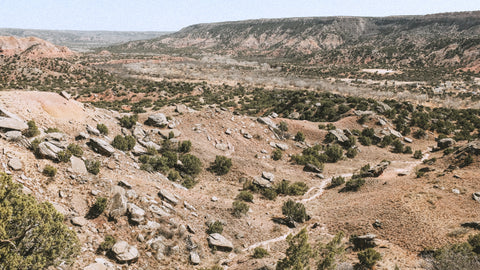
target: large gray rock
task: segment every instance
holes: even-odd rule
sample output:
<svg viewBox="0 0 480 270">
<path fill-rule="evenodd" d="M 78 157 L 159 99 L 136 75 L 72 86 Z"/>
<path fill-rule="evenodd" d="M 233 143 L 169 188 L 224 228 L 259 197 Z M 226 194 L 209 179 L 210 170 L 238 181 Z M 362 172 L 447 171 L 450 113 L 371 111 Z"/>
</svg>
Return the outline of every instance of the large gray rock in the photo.
<svg viewBox="0 0 480 270">
<path fill-rule="evenodd" d="M 179 203 L 178 201 L 173 194 L 168 191 L 164 189 L 162 189 L 158 192 L 158 196 L 162 199 L 167 201 L 175 205 L 177 205 Z"/>
<path fill-rule="evenodd" d="M 82 269 L 85 270 L 108 270 L 107 266 L 106 265 L 101 263 L 96 262 L 91 264 L 90 264 L 84 268 Z"/>
<path fill-rule="evenodd" d="M 146 135 L 146 133 L 140 125 L 136 125 L 136 127 L 135 125 L 132 133 L 134 137 L 138 140 L 142 140 Z"/>
<path fill-rule="evenodd" d="M 270 117 L 260 117 L 256 119 L 258 120 L 257 121 L 261 123 L 266 125 L 275 129 L 277 128 L 277 126 Z"/>
<path fill-rule="evenodd" d="M 122 262 L 130 262 L 134 261 L 138 259 L 139 253 L 136 247 L 135 246 L 131 246 L 125 241 L 119 241 L 115 243 L 116 244 L 112 247 L 112 251 L 117 261 Z"/>
<path fill-rule="evenodd" d="M 17 171 L 22 170 L 23 166 L 23 165 L 20 159 L 15 157 L 14 157 L 9 160 L 8 165 L 12 170 Z"/>
<path fill-rule="evenodd" d="M 87 170 L 85 164 L 83 160 L 75 156 L 73 156 L 70 158 L 71 166 L 71 171 L 76 174 L 87 174 Z"/>
<path fill-rule="evenodd" d="M 381 175 L 388 166 L 389 164 L 389 162 L 381 162 L 361 175 L 363 177 L 377 177 Z"/>
<path fill-rule="evenodd" d="M 265 172 L 266 171 L 262 172 L 262 177 L 267 180 L 271 182 L 273 182 L 274 178 L 274 174 L 273 173 Z"/>
<path fill-rule="evenodd" d="M 87 124 L 86 129 L 88 133 L 96 136 L 100 136 L 101 132 L 100 134 L 100 131 L 96 128 Z"/>
<path fill-rule="evenodd" d="M 229 252 L 233 250 L 233 245 L 231 241 L 230 241 L 220 234 L 216 233 L 215 233 L 208 235 L 208 240 L 209 246 L 214 247 L 218 250 L 222 251 L 226 251 Z"/>
<path fill-rule="evenodd" d="M 78 217 L 74 217 L 71 219 L 71 223 L 76 226 L 82 227 L 86 225 L 88 221 L 84 217 L 80 216 L 76 216 Z"/>
<path fill-rule="evenodd" d="M 391 128 L 389 128 L 389 130 L 390 134 L 398 138 L 402 138 L 403 136 L 401 133 Z"/>
<path fill-rule="evenodd" d="M 197 251 L 196 250 L 192 250 L 191 252 L 190 250 L 190 260 L 193 265 L 197 265 L 201 263 L 201 260 L 199 255 Z"/>
<path fill-rule="evenodd" d="M 347 142 L 349 140 L 347 136 L 345 134 L 343 130 L 339 129 L 334 129 L 336 130 L 330 130 L 329 133 L 335 136 L 336 139 L 341 143 Z"/>
<path fill-rule="evenodd" d="M 444 139 L 440 139 L 437 143 L 437 147 L 441 149 L 442 149 L 448 148 L 452 146 L 457 142 L 454 139 L 450 138 L 442 138 Z"/>
<path fill-rule="evenodd" d="M 113 191 L 113 195 L 111 199 L 110 198 L 111 205 L 110 203 L 109 217 L 116 219 L 126 214 L 127 212 L 127 198 L 126 198 L 124 189 L 120 187 L 116 186 Z"/>
<path fill-rule="evenodd" d="M 111 156 L 114 152 L 115 154 L 115 148 L 103 140 L 96 138 L 91 138 L 89 144 L 92 149 L 98 153 L 99 153 L 106 156 Z"/>
<path fill-rule="evenodd" d="M 145 219 L 145 211 L 139 207 L 134 204 L 130 203 L 128 203 L 127 206 L 128 211 L 130 215 L 130 219 L 135 222 L 138 223 L 142 223 Z"/>
<path fill-rule="evenodd" d="M 158 113 L 149 116 L 146 122 L 146 124 L 153 126 L 161 127 L 165 127 L 168 123 L 166 116 L 162 113 Z"/>
<path fill-rule="evenodd" d="M 19 131 L 13 130 L 15 131 L 11 131 L 5 132 L 5 139 L 8 141 L 20 141 L 23 137 L 21 131 Z"/>
<path fill-rule="evenodd" d="M 144 147 L 149 148 L 156 149 L 154 150 L 160 151 L 162 147 L 159 145 L 151 141 L 146 141 L 140 140 L 139 143 L 141 145 Z"/>
<path fill-rule="evenodd" d="M 480 140 L 477 140 L 470 142 L 466 145 L 458 150 L 456 153 L 460 153 L 460 155 L 463 153 L 467 153 L 476 155 L 480 155 Z"/>
<path fill-rule="evenodd" d="M 358 236 L 354 238 L 353 239 L 353 243 L 355 248 L 357 249 L 361 249 L 372 248 L 376 246 L 375 239 L 376 239 L 376 235 L 374 234 L 365 234 L 367 235 Z"/>
<path fill-rule="evenodd" d="M 48 158 L 54 160 L 58 160 L 58 153 L 61 151 L 63 151 L 63 149 L 57 146 L 50 142 L 43 142 L 38 145 L 38 153 L 43 157 Z"/>
<path fill-rule="evenodd" d="M 272 186 L 272 182 L 262 177 L 255 177 L 253 181 L 253 185 L 254 184 L 262 188 L 271 188 Z"/>
<path fill-rule="evenodd" d="M 23 121 L 17 119 L 5 117 L 1 117 L 0 115 L 0 129 L 12 130 L 16 130 L 20 131 L 28 129 L 28 125 Z"/>
<path fill-rule="evenodd" d="M 148 153 L 148 150 L 144 147 L 139 144 L 136 144 L 132 150 L 131 153 L 137 156 L 140 156 Z"/>
<path fill-rule="evenodd" d="M 177 129 L 163 129 L 165 130 L 160 130 L 159 133 L 163 138 L 168 139 L 170 138 L 170 133 L 172 133 L 174 139 L 180 136 L 181 135 L 181 131 Z"/>
<path fill-rule="evenodd" d="M 152 204 L 151 206 L 150 204 L 149 210 L 153 213 L 158 215 L 162 217 L 166 217 L 170 216 L 170 213 L 169 213 L 165 210 L 161 208 L 156 205 Z"/>
</svg>

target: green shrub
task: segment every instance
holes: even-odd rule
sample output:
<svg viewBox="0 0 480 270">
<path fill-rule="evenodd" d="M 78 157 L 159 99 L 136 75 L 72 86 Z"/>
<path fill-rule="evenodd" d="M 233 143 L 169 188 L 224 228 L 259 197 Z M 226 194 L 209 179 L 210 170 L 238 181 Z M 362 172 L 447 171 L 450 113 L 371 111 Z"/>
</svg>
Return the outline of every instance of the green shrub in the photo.
<svg viewBox="0 0 480 270">
<path fill-rule="evenodd" d="M 286 195 L 297 196 L 304 195 L 308 190 L 308 186 L 303 182 L 296 182 L 290 185 L 290 181 L 284 179 L 275 186 L 275 190 L 277 194 L 282 194 Z"/>
<path fill-rule="evenodd" d="M 413 156 L 415 159 L 419 159 L 423 158 L 423 154 L 421 150 L 416 150 Z"/>
<path fill-rule="evenodd" d="M 412 148 L 410 146 L 406 146 L 404 149 L 403 153 L 406 154 L 412 154 L 413 152 Z"/>
<path fill-rule="evenodd" d="M 44 132 L 49 133 L 54 133 L 61 132 L 58 128 L 54 127 L 55 128 L 50 127 Z"/>
<path fill-rule="evenodd" d="M 30 138 L 30 137 L 34 137 L 40 134 L 40 132 L 34 120 L 27 121 L 28 129 L 23 132 L 23 135 Z"/>
<path fill-rule="evenodd" d="M 278 194 L 277 193 L 274 189 L 270 188 L 266 188 L 261 191 L 263 197 L 269 200 L 275 200 Z"/>
<path fill-rule="evenodd" d="M 375 264 L 382 258 L 381 254 L 374 249 L 373 248 L 369 248 L 365 250 L 358 253 L 357 256 L 359 260 L 361 265 L 369 269 L 372 269 Z"/>
<path fill-rule="evenodd" d="M 112 143 L 112 146 L 122 151 L 129 151 L 133 149 L 136 143 L 136 141 L 134 137 L 130 135 L 128 135 L 124 137 L 120 135 L 116 135 Z"/>
<path fill-rule="evenodd" d="M 210 170 L 214 172 L 218 175 L 224 175 L 228 173 L 232 165 L 232 161 L 231 159 L 224 156 L 221 156 L 217 155 L 215 160 L 212 165 L 211 164 Z"/>
<path fill-rule="evenodd" d="M 282 214 L 286 216 L 287 219 L 302 223 L 307 220 L 308 220 L 308 216 L 306 212 L 306 210 L 303 204 L 302 203 L 298 203 L 290 199 L 284 203 L 282 207 Z"/>
<path fill-rule="evenodd" d="M 93 174 L 96 175 L 98 174 L 100 170 L 100 166 L 101 164 L 99 160 L 98 160 L 89 159 L 85 161 L 85 165 L 88 172 Z"/>
<path fill-rule="evenodd" d="M 99 250 L 103 251 L 107 251 L 111 250 L 114 245 L 115 245 L 116 241 L 116 240 L 113 236 L 109 235 L 106 235 L 103 242 L 100 244 L 99 249 Z"/>
<path fill-rule="evenodd" d="M 120 120 L 120 126 L 128 129 L 132 128 L 136 123 L 138 120 L 138 115 L 134 114 L 135 115 L 127 116 L 123 116 Z"/>
<path fill-rule="evenodd" d="M 98 125 L 97 123 L 97 128 L 101 134 L 106 135 L 108 135 L 109 131 L 107 126 L 105 124 L 99 123 Z"/>
<path fill-rule="evenodd" d="M 191 151 L 192 144 L 190 140 L 186 140 L 188 141 L 183 141 L 179 144 L 178 148 L 178 152 L 183 153 L 187 153 Z"/>
<path fill-rule="evenodd" d="M 168 179 L 171 181 L 176 181 L 181 178 L 180 173 L 177 171 L 172 169 L 172 171 L 171 169 L 168 175 Z"/>
<path fill-rule="evenodd" d="M 461 168 L 462 168 L 466 167 L 474 162 L 474 160 L 472 156 L 473 155 L 468 154 L 463 160 L 459 166 Z"/>
<path fill-rule="evenodd" d="M 1 212 L 0 217 L 0 269 L 54 269 L 62 263 L 66 267 L 72 263 L 80 252 L 80 248 L 79 241 L 74 231 L 70 230 L 64 223 L 64 216 L 58 213 L 55 209 L 49 202 L 38 203 L 33 196 L 22 193 L 22 186 L 12 181 L 11 177 L 1 172 L 0 177 L 0 192 L 1 196 L 0 205 Z"/>
<path fill-rule="evenodd" d="M 287 132 L 288 130 L 288 124 L 286 122 L 282 121 L 281 121 L 278 126 L 278 129 L 284 132 Z"/>
<path fill-rule="evenodd" d="M 267 250 L 261 247 L 256 247 L 254 250 L 252 257 L 258 259 L 264 258 L 265 257 L 269 255 Z"/>
<path fill-rule="evenodd" d="M 313 255 L 313 252 L 308 242 L 308 237 L 306 228 L 304 228 L 296 235 L 289 235 L 286 240 L 289 246 L 285 253 L 286 257 L 278 261 L 276 267 L 277 270 L 286 270 L 299 269 L 297 270 L 305 269 L 309 269 L 309 261 Z"/>
<path fill-rule="evenodd" d="M 73 143 L 68 145 L 67 150 L 73 155 L 77 157 L 81 157 L 83 155 L 83 151 L 81 147 L 78 145 Z"/>
<path fill-rule="evenodd" d="M 347 157 L 352 159 L 356 157 L 358 153 L 358 152 L 357 148 L 349 148 L 346 153 L 346 155 Z"/>
<path fill-rule="evenodd" d="M 243 190 L 237 195 L 236 200 L 239 200 L 247 202 L 253 202 L 253 195 L 250 191 L 246 190 Z"/>
<path fill-rule="evenodd" d="M 232 208 L 233 212 L 231 213 L 236 217 L 240 217 L 246 214 L 249 210 L 249 206 L 245 203 L 241 201 L 235 200 L 232 204 Z"/>
<path fill-rule="evenodd" d="M 351 177 L 353 178 L 348 181 L 347 180 L 345 187 L 345 191 L 357 191 L 365 184 L 365 180 L 362 178 L 357 178 Z"/>
<path fill-rule="evenodd" d="M 336 144 L 334 144 L 326 147 L 325 153 L 328 158 L 328 162 L 330 162 L 334 163 L 340 160 L 343 156 L 343 148 L 340 146 Z"/>
<path fill-rule="evenodd" d="M 334 124 L 330 123 L 328 123 L 326 127 L 327 130 L 335 130 L 336 128 L 336 126 Z"/>
<path fill-rule="evenodd" d="M 279 149 L 275 149 L 272 153 L 272 159 L 276 161 L 281 159 L 282 158 L 282 154 L 283 154 L 281 150 Z"/>
<path fill-rule="evenodd" d="M 303 132 L 300 131 L 299 130 L 295 136 L 295 141 L 300 142 L 304 142 L 305 140 L 305 136 Z"/>
<path fill-rule="evenodd" d="M 43 170 L 42 173 L 46 176 L 50 177 L 54 177 L 56 175 L 57 171 L 58 170 L 54 167 L 50 165 L 46 165 Z"/>
<path fill-rule="evenodd" d="M 189 154 L 184 155 L 179 158 L 183 165 L 181 168 L 182 171 L 189 175 L 195 176 L 199 174 L 201 172 L 201 168 L 202 164 L 200 160 L 200 159 L 193 155 Z"/>
<path fill-rule="evenodd" d="M 66 150 L 67 151 L 61 151 L 57 153 L 58 159 L 61 162 L 69 162 L 71 156 L 72 156 L 70 151 Z"/>
<path fill-rule="evenodd" d="M 345 183 L 345 178 L 341 176 L 337 176 L 339 177 L 333 177 L 330 184 L 329 184 L 328 188 L 334 188 L 341 185 Z"/>
<path fill-rule="evenodd" d="M 183 177 L 183 180 L 182 185 L 188 189 L 190 189 L 194 187 L 197 183 L 193 177 L 186 175 L 188 176 Z"/>
<path fill-rule="evenodd" d="M 370 137 L 362 136 L 361 135 L 358 139 L 361 144 L 365 146 L 370 146 L 372 143 L 372 141 Z"/>
<path fill-rule="evenodd" d="M 219 221 L 215 221 L 215 222 L 208 224 L 208 227 L 206 231 L 207 234 L 219 233 L 220 235 L 223 231 L 223 224 Z"/>
<path fill-rule="evenodd" d="M 397 139 L 393 141 L 392 145 L 393 147 L 392 152 L 395 153 L 403 153 L 404 149 L 404 145 L 403 144 L 400 140 Z"/>
<path fill-rule="evenodd" d="M 96 218 L 102 214 L 105 210 L 108 204 L 108 199 L 104 197 L 97 197 L 96 201 L 93 206 L 89 209 L 89 211 L 86 216 L 87 218 L 91 219 Z"/>
</svg>

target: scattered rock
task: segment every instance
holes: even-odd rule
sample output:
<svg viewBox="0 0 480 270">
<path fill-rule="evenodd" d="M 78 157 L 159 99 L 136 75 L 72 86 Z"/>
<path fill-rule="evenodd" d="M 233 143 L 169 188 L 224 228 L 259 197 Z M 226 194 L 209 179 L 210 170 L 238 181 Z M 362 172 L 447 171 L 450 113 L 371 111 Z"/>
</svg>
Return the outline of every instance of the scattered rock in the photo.
<svg viewBox="0 0 480 270">
<path fill-rule="evenodd" d="M 197 251 L 192 250 L 191 252 L 190 250 L 190 260 L 193 265 L 197 265 L 201 263 L 200 257 L 197 252 Z"/>
<path fill-rule="evenodd" d="M 96 136 L 100 136 L 101 135 L 100 131 L 96 128 L 87 124 L 86 129 L 88 133 Z"/>
<path fill-rule="evenodd" d="M 118 185 L 127 189 L 132 189 L 132 185 L 130 183 L 125 180 L 120 180 L 118 183 Z"/>
<path fill-rule="evenodd" d="M 38 145 L 38 152 L 40 156 L 54 160 L 58 160 L 58 153 L 64 149 L 62 149 L 49 142 L 43 142 Z"/>
<path fill-rule="evenodd" d="M 212 202 L 217 202 L 218 200 L 219 199 L 215 196 L 212 196 L 211 199 Z"/>
<path fill-rule="evenodd" d="M 134 125 L 133 131 L 132 133 L 134 137 L 138 140 L 142 140 L 144 137 L 145 139 L 146 133 L 140 125 L 136 125 L 135 127 Z"/>
<path fill-rule="evenodd" d="M 69 100 L 71 99 L 71 95 L 69 93 L 65 91 L 61 91 L 60 95 L 66 99 Z"/>
<path fill-rule="evenodd" d="M 254 184 L 262 188 L 270 188 L 272 187 L 272 183 L 271 182 L 267 180 L 262 177 L 255 177 L 253 181 L 253 185 Z"/>
<path fill-rule="evenodd" d="M 77 140 L 89 139 L 90 138 L 89 134 L 84 132 L 80 132 L 75 138 Z"/>
<path fill-rule="evenodd" d="M 266 171 L 262 172 L 262 177 L 267 180 L 271 182 L 273 182 L 274 178 L 274 174 L 273 173 L 265 172 Z"/>
<path fill-rule="evenodd" d="M 389 128 L 389 130 L 390 134 L 398 138 L 402 138 L 403 136 L 401 133 L 391 128 Z"/>
<path fill-rule="evenodd" d="M 123 188 L 116 186 L 114 189 L 112 198 L 110 200 L 111 204 L 110 206 L 109 217 L 115 219 L 124 215 L 127 213 L 127 199 L 125 196 L 125 192 Z"/>
<path fill-rule="evenodd" d="M 158 196 L 162 199 L 167 201 L 175 205 L 177 205 L 179 203 L 178 199 L 174 198 L 176 197 L 168 191 L 164 189 L 162 189 L 158 192 Z"/>
<path fill-rule="evenodd" d="M 460 190 L 455 188 L 453 190 L 452 188 L 452 193 L 456 194 L 460 194 Z"/>
<path fill-rule="evenodd" d="M 310 163 L 307 163 L 304 167 L 304 171 L 318 173 L 322 173 L 322 169 Z"/>
<path fill-rule="evenodd" d="M 143 147 L 155 149 L 156 151 L 160 151 L 161 150 L 161 146 L 151 141 L 146 141 L 140 140 L 139 142 Z"/>
<path fill-rule="evenodd" d="M 71 219 L 71 223 L 76 226 L 82 227 L 86 225 L 87 224 L 87 220 L 84 217 L 80 216 L 76 216 L 78 217 L 74 217 Z"/>
<path fill-rule="evenodd" d="M 85 270 L 108 270 L 107 266 L 103 265 L 105 264 L 100 263 L 96 263 L 98 262 L 90 264 L 84 268 L 82 269 Z"/>
<path fill-rule="evenodd" d="M 92 149 L 98 153 L 99 153 L 106 156 L 111 156 L 114 152 L 115 154 L 115 148 L 103 140 L 96 138 L 91 138 L 89 144 Z"/>
<path fill-rule="evenodd" d="M 230 241 L 220 234 L 216 233 L 215 233 L 208 235 L 208 240 L 209 246 L 214 247 L 218 250 L 223 251 L 229 252 L 233 250 L 233 245 Z"/>
<path fill-rule="evenodd" d="M 215 146 L 216 149 L 223 151 L 227 151 L 228 149 L 228 145 L 223 143 L 217 143 Z"/>
<path fill-rule="evenodd" d="M 9 160 L 8 165 L 12 170 L 17 171 L 22 170 L 23 166 L 23 165 L 22 161 L 18 158 L 14 157 Z"/>
<path fill-rule="evenodd" d="M 132 150 L 131 153 L 137 156 L 139 156 L 144 155 L 148 153 L 148 150 L 144 147 L 139 144 L 136 144 Z"/>
<path fill-rule="evenodd" d="M 167 126 L 168 122 L 166 116 L 162 113 L 158 113 L 156 114 L 150 115 L 145 123 L 149 125 L 159 127 L 163 127 Z"/>
<path fill-rule="evenodd" d="M 130 215 L 130 219 L 135 222 L 138 223 L 142 223 L 145 219 L 145 211 L 139 207 L 132 203 L 128 203 L 127 206 L 128 211 Z"/>
<path fill-rule="evenodd" d="M 389 162 L 382 162 L 378 164 L 361 175 L 363 177 L 377 177 L 381 175 L 388 166 L 389 164 Z"/>
<path fill-rule="evenodd" d="M 150 205 L 149 210 L 154 213 L 158 215 L 163 217 L 167 217 L 170 216 L 170 213 L 167 212 L 161 208 L 156 205 Z"/>
<path fill-rule="evenodd" d="M 285 151 L 289 149 L 288 145 L 280 143 L 275 143 L 275 146 L 281 150 Z"/>
<path fill-rule="evenodd" d="M 227 128 L 225 132 L 225 134 L 230 135 L 232 134 L 232 130 L 229 128 Z"/>
<path fill-rule="evenodd" d="M 472 197 L 475 201 L 480 202 L 480 192 L 474 192 L 472 195 Z"/>
<path fill-rule="evenodd" d="M 159 133 L 164 139 L 169 139 L 171 135 L 170 134 L 174 135 L 173 136 L 172 138 L 176 138 L 180 136 L 182 132 L 177 129 L 167 129 L 165 130 L 160 130 Z"/>
<path fill-rule="evenodd" d="M 296 112 L 293 112 L 289 114 L 288 117 L 288 118 L 293 119 L 299 119 L 300 117 L 300 113 Z"/>
<path fill-rule="evenodd" d="M 87 170 L 85 164 L 83 160 L 75 156 L 72 156 L 70 159 L 71 165 L 71 169 L 72 173 L 79 174 L 87 174 Z"/>
<path fill-rule="evenodd" d="M 336 130 L 329 130 L 329 133 L 335 136 L 338 142 L 343 143 L 348 141 L 349 140 L 347 136 L 345 134 L 343 130 L 339 129 L 334 129 Z"/>
<path fill-rule="evenodd" d="M 260 117 L 256 119 L 258 120 L 257 121 L 261 123 L 266 125 L 275 129 L 277 128 L 277 126 L 270 117 Z"/>
<path fill-rule="evenodd" d="M 404 141 L 408 143 L 412 143 L 414 141 L 410 138 L 406 137 L 404 137 Z"/>
<path fill-rule="evenodd" d="M 139 255 L 139 253 L 136 247 L 135 246 L 131 246 L 125 241 L 119 241 L 115 243 L 116 244 L 112 247 L 112 251 L 116 259 L 121 263 L 131 262 L 137 260 Z"/>
</svg>

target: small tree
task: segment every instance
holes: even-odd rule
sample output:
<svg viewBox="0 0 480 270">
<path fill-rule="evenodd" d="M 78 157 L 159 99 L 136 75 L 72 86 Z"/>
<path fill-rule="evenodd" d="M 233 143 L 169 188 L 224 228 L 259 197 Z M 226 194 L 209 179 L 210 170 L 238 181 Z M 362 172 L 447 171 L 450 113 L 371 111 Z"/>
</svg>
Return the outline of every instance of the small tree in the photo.
<svg viewBox="0 0 480 270">
<path fill-rule="evenodd" d="M 264 257 L 269 255 L 267 250 L 261 247 L 256 247 L 254 250 L 254 252 L 252 256 L 254 258 L 259 259 L 264 258 Z"/>
<path fill-rule="evenodd" d="M 46 165 L 44 168 L 42 173 L 46 176 L 50 177 L 54 177 L 56 175 L 57 171 L 58 170 L 54 167 L 50 165 Z"/>
<path fill-rule="evenodd" d="M 298 234 L 294 236 L 290 234 L 286 240 L 289 246 L 286 251 L 286 257 L 278 261 L 276 266 L 276 270 L 298 269 L 299 270 L 304 269 L 308 269 L 309 259 L 314 255 L 308 241 L 307 229 L 303 228 Z"/>
<path fill-rule="evenodd" d="M 220 235 L 223 231 L 223 224 L 219 221 L 215 221 L 215 222 L 208 224 L 208 227 L 206 231 L 207 234 L 219 233 Z"/>
<path fill-rule="evenodd" d="M 97 123 L 97 128 L 101 134 L 106 135 L 108 135 L 109 131 L 107 126 L 105 124 L 99 123 L 98 125 Z"/>
<path fill-rule="evenodd" d="M 112 143 L 112 146 L 122 151 L 128 151 L 132 150 L 136 143 L 136 141 L 134 137 L 130 135 L 128 135 L 124 137 L 120 135 L 116 135 Z"/>
<path fill-rule="evenodd" d="M 116 239 L 112 236 L 110 235 L 106 235 L 103 242 L 100 244 L 99 249 L 99 250 L 103 251 L 107 251 L 111 250 L 111 249 L 114 245 L 116 243 Z"/>
<path fill-rule="evenodd" d="M 282 131 L 283 132 L 287 132 L 288 130 L 288 124 L 286 122 L 282 121 L 281 121 L 278 126 L 278 129 Z"/>
<path fill-rule="evenodd" d="M 190 152 L 192 145 L 191 141 L 189 140 L 185 141 L 183 141 L 179 144 L 178 148 L 178 152 L 182 153 L 186 153 Z"/>
<path fill-rule="evenodd" d="M 236 199 L 239 200 L 247 202 L 253 202 L 253 195 L 250 191 L 246 190 L 243 190 L 237 195 Z"/>
<path fill-rule="evenodd" d="M 249 210 L 249 206 L 245 203 L 237 200 L 232 203 L 232 210 L 233 210 L 232 214 L 236 217 L 240 217 L 246 214 Z"/>
<path fill-rule="evenodd" d="M 328 158 L 328 162 L 330 162 L 334 163 L 340 160 L 343 156 L 343 151 L 342 147 L 336 144 L 335 144 L 328 146 L 327 149 L 326 148 L 325 153 Z"/>
<path fill-rule="evenodd" d="M 211 164 L 210 170 L 214 172 L 218 175 L 224 175 L 228 173 L 232 165 L 232 161 L 231 159 L 224 156 L 219 156 L 217 155 L 215 160 L 212 165 Z"/>
<path fill-rule="evenodd" d="M 298 203 L 290 199 L 284 203 L 282 207 L 282 214 L 284 214 L 285 215 L 287 219 L 302 223 L 308 219 L 308 215 L 307 215 L 305 207 L 302 203 Z"/>
<path fill-rule="evenodd" d="M 88 172 L 93 174 L 96 175 L 98 174 L 100 170 L 100 166 L 101 164 L 99 160 L 98 160 L 89 159 L 85 161 L 85 165 Z"/>
<path fill-rule="evenodd" d="M 333 177 L 330 184 L 329 184 L 328 188 L 334 188 L 341 185 L 345 183 L 345 178 L 341 176 L 337 176 L 339 177 Z"/>
<path fill-rule="evenodd" d="M 421 159 L 423 156 L 423 154 L 421 150 L 416 150 L 414 153 L 413 157 L 416 159 Z"/>
<path fill-rule="evenodd" d="M 358 253 L 357 256 L 360 262 L 360 266 L 361 265 L 369 269 L 372 269 L 375 264 L 382 258 L 381 254 L 374 249 L 373 248 L 369 248 L 365 250 Z"/>
<path fill-rule="evenodd" d="M 194 176 L 200 173 L 202 164 L 200 160 L 200 159 L 193 155 L 189 154 L 184 155 L 179 158 L 183 165 L 180 169 L 187 174 Z"/>
<path fill-rule="evenodd" d="M 40 132 L 34 120 L 31 120 L 27 122 L 28 128 L 29 129 L 25 130 L 23 135 L 27 137 L 34 137 L 40 134 Z"/>
<path fill-rule="evenodd" d="M 108 203 L 108 199 L 104 197 L 98 197 L 96 200 L 95 204 L 92 206 L 86 216 L 87 218 L 91 219 L 95 218 L 99 216 L 104 212 L 106 208 Z"/>
<path fill-rule="evenodd" d="M 136 114 L 129 116 L 123 116 L 120 120 L 120 125 L 125 128 L 129 129 L 133 127 L 136 123 L 138 120 L 138 115 Z"/>
<path fill-rule="evenodd" d="M 279 149 L 275 149 L 272 153 L 272 159 L 276 161 L 281 159 L 282 157 L 282 151 Z"/>
<path fill-rule="evenodd" d="M 305 136 L 303 132 L 300 131 L 299 130 L 295 136 L 295 141 L 300 142 L 304 142 L 305 140 Z"/>
</svg>

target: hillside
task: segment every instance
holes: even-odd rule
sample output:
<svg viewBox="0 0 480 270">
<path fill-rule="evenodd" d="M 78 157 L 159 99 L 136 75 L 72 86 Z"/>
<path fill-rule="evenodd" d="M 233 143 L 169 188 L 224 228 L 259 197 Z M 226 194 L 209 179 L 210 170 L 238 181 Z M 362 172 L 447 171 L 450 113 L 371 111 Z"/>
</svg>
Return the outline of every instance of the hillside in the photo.
<svg viewBox="0 0 480 270">
<path fill-rule="evenodd" d="M 27 29 L 4 28 L 0 28 L 0 36 L 30 37 L 32 36 L 37 37 L 58 45 L 65 46 L 75 51 L 87 51 L 99 47 L 108 46 L 136 40 L 152 39 L 168 33 L 170 32 L 148 31 L 86 31 L 64 30 L 49 30 Z"/>
<path fill-rule="evenodd" d="M 34 37 L 18 38 L 10 36 L 0 36 L 0 55 L 9 56 L 16 55 L 14 54 L 25 56 L 31 58 L 37 58 L 35 57 L 44 58 L 63 58 L 73 56 L 74 54 L 71 50 L 67 48 L 62 46 L 58 46 L 44 40 Z"/>
<path fill-rule="evenodd" d="M 261 57 L 275 61 L 305 61 L 309 63 L 344 65 L 357 64 L 372 66 L 425 66 L 436 65 L 461 66 L 478 65 L 480 38 L 480 11 L 471 12 L 438 14 L 422 16 L 368 17 L 322 17 L 254 20 L 193 25 L 171 34 L 147 41 L 136 41 L 113 47 L 109 50 L 120 52 L 143 53 L 173 52 L 188 54 L 201 52 L 231 55 L 245 58 Z"/>
</svg>

